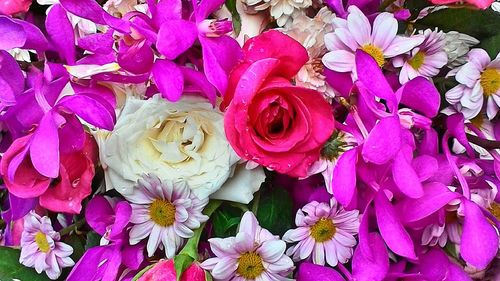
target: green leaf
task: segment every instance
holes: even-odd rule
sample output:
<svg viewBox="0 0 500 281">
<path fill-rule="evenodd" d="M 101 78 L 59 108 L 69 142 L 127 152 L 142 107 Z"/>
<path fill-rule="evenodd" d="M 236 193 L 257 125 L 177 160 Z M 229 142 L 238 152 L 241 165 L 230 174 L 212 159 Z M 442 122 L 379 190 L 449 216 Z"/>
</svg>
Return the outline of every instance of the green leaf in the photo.
<svg viewBox="0 0 500 281">
<path fill-rule="evenodd" d="M 43 271 L 40 275 L 32 268 L 26 267 L 19 263 L 20 250 L 6 247 L 0 247 L 0 280 L 5 281 L 16 279 L 23 281 L 46 281 L 50 280 Z"/>
<path fill-rule="evenodd" d="M 276 187 L 267 190 L 263 193 L 261 195 L 258 209 L 257 218 L 261 226 L 267 229 L 272 233 L 276 235 L 283 235 L 285 231 L 286 231 L 292 227 L 293 218 L 292 207 L 292 200 L 289 193 L 284 188 Z"/>
<path fill-rule="evenodd" d="M 488 53 L 491 58 L 495 58 L 500 51 L 500 33 L 496 35 L 485 39 L 480 43 L 478 47 L 485 49 Z"/>
<path fill-rule="evenodd" d="M 237 10 L 236 5 L 236 0 L 226 0 L 225 3 L 226 6 L 230 12 L 232 16 L 232 20 L 234 32 L 235 32 L 236 36 L 238 36 L 241 30 L 241 18 Z"/>
<path fill-rule="evenodd" d="M 151 264 L 144 268 L 133 277 L 132 281 L 136 281 L 150 269 L 157 264 Z"/>
<path fill-rule="evenodd" d="M 71 256 L 72 260 L 76 262 L 82 257 L 85 251 L 85 246 L 84 248 L 85 240 L 83 236 L 77 235 L 72 235 L 64 237 L 63 242 L 69 245 L 73 248 L 73 253 Z"/>
<path fill-rule="evenodd" d="M 416 22 L 416 27 L 419 29 L 432 28 L 437 27 L 442 30 L 447 32 L 450 31 L 456 31 L 470 35 L 482 41 L 487 38 L 499 35 L 500 33 L 500 13 L 497 13 L 490 9 L 486 10 L 474 10 L 466 8 L 449 8 L 434 12 Z"/>
<path fill-rule="evenodd" d="M 95 231 L 91 231 L 87 233 L 87 237 L 85 246 L 85 250 L 87 250 L 90 248 L 101 245 L 100 244 L 101 236 L 97 233 Z"/>
<path fill-rule="evenodd" d="M 177 281 L 180 281 L 180 279 L 185 270 L 194 262 L 194 260 L 191 256 L 184 254 L 180 254 L 174 257 L 174 266 L 176 273 L 176 277 Z"/>
<path fill-rule="evenodd" d="M 205 281 L 213 281 L 213 279 L 210 273 L 206 271 L 205 272 Z"/>
<path fill-rule="evenodd" d="M 226 238 L 224 237 L 234 236 L 236 233 L 237 227 L 242 217 L 242 213 L 241 209 L 231 206 L 225 205 L 221 207 L 213 214 L 212 219 L 213 226 L 215 237 Z"/>
<path fill-rule="evenodd" d="M 431 6 L 431 3 L 427 0 L 413 0 L 411 1 L 405 1 L 404 3 L 404 7 L 409 10 L 412 16 L 411 15 L 410 19 L 415 19 L 419 14 L 421 10 L 429 6 Z"/>
</svg>

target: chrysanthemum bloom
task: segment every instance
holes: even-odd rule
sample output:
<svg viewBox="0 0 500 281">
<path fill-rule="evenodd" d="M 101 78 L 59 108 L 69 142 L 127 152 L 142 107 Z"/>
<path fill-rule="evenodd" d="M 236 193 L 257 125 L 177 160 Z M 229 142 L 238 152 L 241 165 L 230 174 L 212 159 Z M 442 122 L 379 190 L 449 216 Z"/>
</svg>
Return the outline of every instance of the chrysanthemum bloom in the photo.
<svg viewBox="0 0 500 281">
<path fill-rule="evenodd" d="M 351 72 L 355 70 L 355 54 L 356 50 L 361 49 L 372 56 L 381 67 L 386 63 L 386 59 L 390 58 L 406 53 L 423 42 L 424 37 L 420 35 L 416 35 L 409 37 L 397 36 L 398 24 L 393 14 L 385 12 L 378 15 L 375 19 L 372 27 L 367 17 L 355 6 L 348 7 L 349 14 L 347 20 L 340 18 L 333 19 L 334 32 L 325 35 L 325 44 L 330 51 L 324 56 L 322 60 L 326 67 L 334 71 L 341 72 Z"/>
<path fill-rule="evenodd" d="M 132 215 L 130 221 L 134 225 L 131 229 L 129 234 L 130 238 L 130 244 L 135 245 L 148 236 L 147 251 L 149 256 L 153 255 L 158 247 L 161 249 L 165 248 L 167 258 L 173 258 L 176 252 L 183 243 L 185 238 L 189 238 L 193 236 L 193 229 L 199 228 L 202 223 L 208 220 L 208 216 L 202 214 L 202 210 L 208 204 L 208 198 L 201 200 L 196 197 L 187 186 L 186 182 L 180 181 L 161 180 L 157 177 L 153 175 L 148 175 L 140 179 L 134 189 L 134 193 L 124 196 L 131 203 L 132 209 Z"/>
<path fill-rule="evenodd" d="M 260 227 L 253 213 L 247 211 L 243 216 L 236 237 L 223 238 L 215 238 L 209 239 L 212 251 L 217 257 L 208 259 L 201 264 L 202 268 L 210 270 L 215 280 L 248 281 L 252 280 L 267 281 L 281 281 L 292 280 L 286 277 L 293 269 L 293 263 L 291 259 L 285 255 L 286 243 L 281 240 L 276 236 L 272 235 L 269 231 Z"/>
<path fill-rule="evenodd" d="M 292 256 L 294 261 L 304 260 L 312 256 L 313 263 L 321 265 L 325 265 L 325 261 L 331 266 L 335 266 L 339 263 L 345 263 L 353 256 L 353 248 L 356 244 L 356 240 L 354 237 L 358 232 L 360 223 L 359 220 L 359 211 L 355 210 L 351 211 L 346 211 L 332 198 L 330 204 L 313 201 L 309 203 L 297 211 L 295 222 L 298 228 L 289 230 L 283 235 L 283 240 L 288 243 L 299 242 L 287 250 L 287 255 Z"/>
<path fill-rule="evenodd" d="M 448 60 L 447 54 L 444 50 L 445 42 L 445 35 L 443 32 L 433 31 L 428 29 L 423 32 L 425 39 L 422 44 L 411 51 L 409 56 L 402 56 L 394 59 L 393 64 L 397 67 L 402 67 L 399 77 L 399 80 L 402 84 L 419 76 L 430 78 L 438 74 L 442 67 L 447 64 Z"/>
<path fill-rule="evenodd" d="M 21 253 L 19 262 L 28 267 L 34 267 L 38 273 L 45 271 L 48 277 L 53 280 L 57 279 L 61 274 L 61 269 L 65 267 L 69 267 L 74 265 L 74 261 L 69 257 L 73 252 L 72 247 L 60 241 L 60 236 L 58 232 L 54 231 L 49 218 L 45 216 L 41 217 L 32 211 L 24 220 L 24 230 L 21 239 Z"/>
<path fill-rule="evenodd" d="M 500 102 L 500 54 L 492 61 L 484 49 L 473 49 L 468 53 L 469 62 L 464 65 L 452 73 L 460 84 L 450 90 L 446 94 L 446 99 L 451 104 L 459 111 L 464 114 L 465 119 L 471 119 L 477 116 L 483 107 L 484 101 L 486 98 L 486 114 L 490 120 L 496 116 L 499 110 Z"/>
</svg>

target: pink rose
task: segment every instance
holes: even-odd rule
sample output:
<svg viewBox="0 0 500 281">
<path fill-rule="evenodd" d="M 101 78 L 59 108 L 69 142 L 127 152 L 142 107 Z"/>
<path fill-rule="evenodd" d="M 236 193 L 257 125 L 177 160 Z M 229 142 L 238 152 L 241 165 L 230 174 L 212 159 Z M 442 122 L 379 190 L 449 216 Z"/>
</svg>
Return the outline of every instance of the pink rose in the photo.
<svg viewBox="0 0 500 281">
<path fill-rule="evenodd" d="M 163 260 L 159 262 L 138 279 L 138 281 L 176 281 L 176 272 L 174 267 L 174 263 L 172 259 L 168 260 Z M 182 275 L 180 279 L 182 281 L 206 281 L 205 271 L 196 263 L 192 263 L 186 270 Z"/>
<path fill-rule="evenodd" d="M 248 40 L 243 47 L 244 59 L 231 73 L 227 92 L 220 108 L 228 107 L 225 116 L 225 130 L 227 138 L 235 151 L 243 159 L 251 160 L 278 172 L 296 177 L 305 177 L 308 169 L 319 157 L 321 148 L 331 135 L 334 129 L 334 121 L 331 106 L 327 103 L 319 92 L 293 85 L 291 80 L 308 60 L 307 50 L 299 43 L 290 37 L 278 31 L 271 30 Z"/>
<path fill-rule="evenodd" d="M 14 15 L 20 13 L 24 13 L 28 11 L 30 6 L 32 2 L 32 0 L 3 0 L 1 1 L 0 2 L 0 14 L 9 15 Z"/>
<path fill-rule="evenodd" d="M 486 9 L 495 1 L 493 0 L 465 0 L 465 3 L 475 6 L 478 8 L 482 9 Z M 443 5 L 455 3 L 459 2 L 461 1 L 453 0 L 430 0 L 431 3 L 438 5 Z"/>
<path fill-rule="evenodd" d="M 61 157 L 59 175 L 58 179 L 51 179 L 40 174 L 34 167 L 29 157 L 22 157 L 24 158 L 11 178 L 8 174 L 8 168 L 11 163 L 17 160 L 19 155 L 21 155 L 32 135 L 29 135 L 16 139 L 5 153 L 0 163 L 0 169 L 6 186 L 10 193 L 21 198 L 30 198 L 39 197 L 39 202 L 42 207 L 55 212 L 61 212 L 78 214 L 81 210 L 81 201 L 91 194 L 91 183 L 95 173 L 94 164 L 97 160 L 97 146 L 92 136 L 86 134 L 84 147 L 80 150 L 67 153 L 61 153 Z"/>
</svg>

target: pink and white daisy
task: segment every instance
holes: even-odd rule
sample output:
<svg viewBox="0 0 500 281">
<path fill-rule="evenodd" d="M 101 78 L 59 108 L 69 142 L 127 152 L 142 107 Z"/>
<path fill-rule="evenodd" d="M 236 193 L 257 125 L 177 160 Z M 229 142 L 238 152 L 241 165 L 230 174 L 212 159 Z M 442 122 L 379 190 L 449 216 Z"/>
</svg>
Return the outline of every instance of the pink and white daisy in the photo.
<svg viewBox="0 0 500 281">
<path fill-rule="evenodd" d="M 21 252 L 19 262 L 25 266 L 30 267 L 34 267 L 38 274 L 44 271 L 50 279 L 55 280 L 61 275 L 61 269 L 65 267 L 70 267 L 74 265 L 74 261 L 70 257 L 73 252 L 73 248 L 63 242 L 59 242 L 60 238 L 60 234 L 53 229 L 50 219 L 47 216 L 41 217 L 36 213 L 32 212 L 24 217 L 24 229 L 21 236 Z"/>
<path fill-rule="evenodd" d="M 285 253 L 286 247 L 286 243 L 270 233 L 269 231 L 260 227 L 254 214 L 250 212 L 246 212 L 243 216 L 236 237 L 222 238 L 213 238 L 209 240 L 212 251 L 216 256 L 205 261 L 200 265 L 203 269 L 210 270 L 214 280 L 247 281 L 253 280 L 264 281 L 280 281 L 293 280 L 286 277 L 293 270 L 294 266 L 292 261 Z"/>
<path fill-rule="evenodd" d="M 392 58 L 405 53 L 409 51 L 422 43 L 425 38 L 421 35 L 416 35 L 409 37 L 397 36 L 398 24 L 393 14 L 385 12 L 379 14 L 375 19 L 372 27 L 367 17 L 355 6 L 348 7 L 349 14 L 347 19 L 337 18 L 333 19 L 334 32 L 325 35 L 325 43 L 329 51 L 322 59 L 325 66 L 330 69 L 339 72 L 353 72 L 355 69 L 355 54 L 356 50 L 361 49 L 371 55 L 381 67 L 385 64 L 387 58 Z"/>
<path fill-rule="evenodd" d="M 287 255 L 292 256 L 293 260 L 296 261 L 307 259 L 312 256 L 313 263 L 320 265 L 325 265 L 325 262 L 331 266 L 335 266 L 339 263 L 345 263 L 353 256 L 353 248 L 356 244 L 356 239 L 353 237 L 359 232 L 359 211 L 355 210 L 351 211 L 344 210 L 342 206 L 338 205 L 335 199 L 332 198 L 329 204 L 324 202 L 320 203 L 313 201 L 309 203 L 297 211 L 295 222 L 298 228 L 289 230 L 283 235 L 283 240 L 288 243 L 299 242 L 287 250 Z"/>
<path fill-rule="evenodd" d="M 175 182 L 168 180 L 161 181 L 159 178 L 153 175 L 147 175 L 140 179 L 134 189 L 132 194 L 124 196 L 132 205 L 132 215 L 130 221 L 134 225 L 131 229 L 129 234 L 130 238 L 130 244 L 134 245 L 148 237 L 147 250 L 149 256 L 152 256 L 158 248 L 165 249 L 167 258 L 173 258 L 176 252 L 183 243 L 185 239 L 192 237 L 194 233 L 193 230 L 199 228 L 202 223 L 208 220 L 208 216 L 202 214 L 202 211 L 208 202 L 208 198 L 201 200 L 193 194 L 184 180 Z"/>
<path fill-rule="evenodd" d="M 460 84 L 450 90 L 446 94 L 446 100 L 459 111 L 463 113 L 466 119 L 471 119 L 477 116 L 483 108 L 486 98 L 486 114 L 490 120 L 496 116 L 500 107 L 500 54 L 492 61 L 484 49 L 471 49 L 468 55 L 469 62 L 459 68 L 451 71 L 451 75 L 455 75 L 455 78 Z"/>
<path fill-rule="evenodd" d="M 444 49 L 446 41 L 446 37 L 444 33 L 428 29 L 423 32 L 424 40 L 422 44 L 410 51 L 410 55 L 405 55 L 395 58 L 393 61 L 394 66 L 401 67 L 399 78 L 400 83 L 403 84 L 419 76 L 430 78 L 436 76 L 442 67 L 448 63 L 448 56 Z"/>
</svg>

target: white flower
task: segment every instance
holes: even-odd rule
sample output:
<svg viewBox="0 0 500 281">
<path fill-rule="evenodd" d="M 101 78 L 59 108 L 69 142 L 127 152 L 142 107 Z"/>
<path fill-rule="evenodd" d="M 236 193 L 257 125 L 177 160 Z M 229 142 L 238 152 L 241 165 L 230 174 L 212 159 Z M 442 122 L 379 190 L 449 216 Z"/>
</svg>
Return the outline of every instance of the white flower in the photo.
<svg viewBox="0 0 500 281">
<path fill-rule="evenodd" d="M 136 0 L 108 0 L 103 6 L 104 10 L 113 15 L 120 17 L 124 15 L 129 12 L 134 11 L 140 10 L 141 5 L 146 1 Z"/>
<path fill-rule="evenodd" d="M 475 38 L 465 34 L 454 31 L 449 31 L 451 32 L 445 33 L 445 44 L 444 49 L 447 54 L 448 58 L 448 66 L 456 67 L 465 64 L 467 61 L 467 57 L 466 55 L 469 51 L 470 47 L 479 44 L 479 41 Z"/>
<path fill-rule="evenodd" d="M 450 90 L 445 94 L 447 101 L 459 111 L 464 114 L 465 119 L 471 119 L 477 116 L 485 106 L 487 116 L 490 120 L 494 118 L 499 111 L 500 101 L 500 54 L 492 61 L 484 49 L 472 49 L 468 55 L 469 62 L 457 69 L 451 71 L 455 76 L 456 79 L 460 84 Z"/>
<path fill-rule="evenodd" d="M 265 177 L 261 167 L 252 170 L 236 167 L 240 160 L 229 144 L 224 133 L 223 113 L 215 109 L 202 97 L 187 96 L 178 102 L 172 103 L 162 99 L 159 94 L 147 100 L 140 100 L 129 96 L 119 116 L 113 132 L 97 131 L 96 136 L 99 146 L 101 162 L 105 170 L 106 185 L 108 190 L 113 188 L 124 195 L 133 194 L 135 182 L 145 174 L 154 173 L 163 180 L 185 180 L 197 198 L 204 199 L 211 195 L 215 198 L 247 203 L 252 200 L 254 192 L 258 190 Z M 213 194 L 222 187 L 220 193 Z M 224 191 L 228 187 L 231 191 Z M 226 181 L 231 178 L 226 185 Z"/>
<path fill-rule="evenodd" d="M 17 48 L 15 48 L 7 51 L 18 61 L 22 61 L 30 63 L 31 62 L 30 53 L 31 52 L 35 53 L 34 52 L 33 50 L 28 50 Z"/>
<path fill-rule="evenodd" d="M 185 182 L 181 181 L 174 182 L 167 180 L 162 181 L 157 177 L 153 175 L 148 175 L 139 180 L 133 194 L 124 197 L 131 202 L 132 212 L 130 223 L 134 224 L 129 233 L 130 239 L 130 244 L 134 245 L 148 237 L 147 250 L 149 257 L 153 255 L 158 247 L 165 250 L 166 256 L 172 258 L 183 243 L 184 239 L 191 238 L 194 234 L 193 230 L 199 228 L 201 224 L 207 221 L 209 217 L 202 214 L 203 208 L 208 204 L 208 198 L 200 200 L 190 191 Z"/>
<path fill-rule="evenodd" d="M 242 2 L 249 6 L 257 11 L 261 11 L 270 8 L 270 13 L 273 18 L 277 20 L 277 25 L 281 27 L 291 23 L 295 17 L 296 13 L 302 9 L 306 9 L 312 5 L 312 0 L 242 0 Z"/>
</svg>

